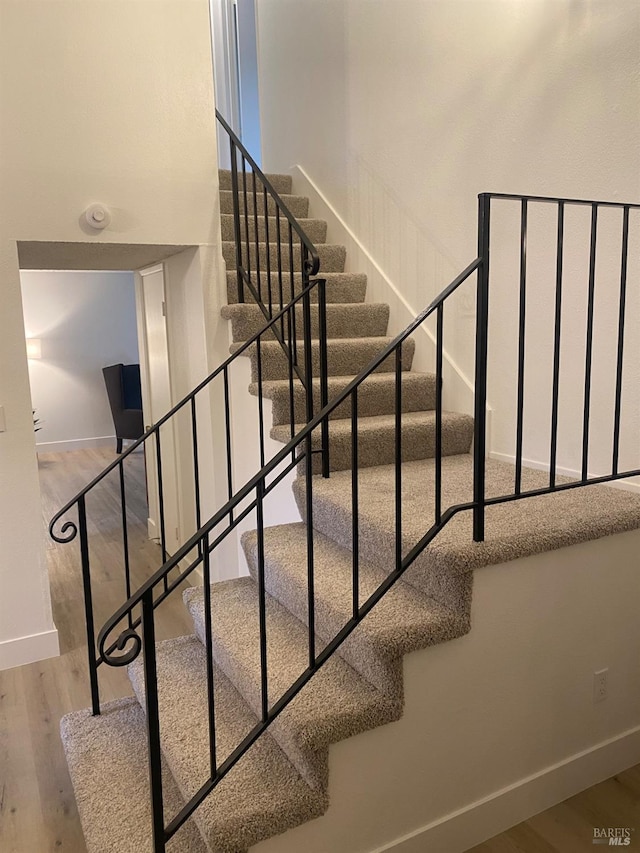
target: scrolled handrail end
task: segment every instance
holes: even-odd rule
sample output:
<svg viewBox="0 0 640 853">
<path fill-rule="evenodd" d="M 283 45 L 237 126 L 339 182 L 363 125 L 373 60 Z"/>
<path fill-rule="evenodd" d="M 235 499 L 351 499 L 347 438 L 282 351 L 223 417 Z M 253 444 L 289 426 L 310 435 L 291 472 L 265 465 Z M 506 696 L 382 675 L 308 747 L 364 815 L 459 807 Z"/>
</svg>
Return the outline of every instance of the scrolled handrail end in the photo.
<svg viewBox="0 0 640 853">
<path fill-rule="evenodd" d="M 113 667 L 119 667 L 126 666 L 133 662 L 138 656 L 142 647 L 142 642 L 140 637 L 136 631 L 131 627 L 122 631 L 115 642 L 109 649 L 105 649 L 106 640 L 113 625 L 105 627 L 100 633 L 98 640 L 98 648 L 104 662 Z M 129 649 L 120 655 L 113 654 L 115 650 L 122 652 L 131 640 L 132 644 Z"/>
<path fill-rule="evenodd" d="M 60 544 L 66 544 L 74 540 L 77 535 L 78 531 L 77 525 L 72 521 L 65 522 L 61 528 L 59 534 L 55 533 L 54 528 L 57 522 L 60 520 L 61 514 L 57 514 L 51 521 L 49 525 L 49 535 L 54 541 Z M 69 535 L 63 535 L 69 531 Z"/>
</svg>

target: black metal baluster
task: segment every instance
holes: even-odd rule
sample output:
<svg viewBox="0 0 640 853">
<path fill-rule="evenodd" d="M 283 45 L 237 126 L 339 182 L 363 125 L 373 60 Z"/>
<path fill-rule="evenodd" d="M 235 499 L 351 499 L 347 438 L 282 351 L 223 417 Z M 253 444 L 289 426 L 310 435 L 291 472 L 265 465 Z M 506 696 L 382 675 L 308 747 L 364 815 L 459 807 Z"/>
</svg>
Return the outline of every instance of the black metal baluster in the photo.
<svg viewBox="0 0 640 853">
<path fill-rule="evenodd" d="M 100 715 L 100 704 L 96 657 L 96 638 L 95 634 L 90 565 L 85 496 L 78 498 L 78 527 L 80 538 L 80 549 L 87 641 L 88 662 L 93 716 Z"/>
<path fill-rule="evenodd" d="M 269 712 L 268 689 L 267 629 L 266 617 L 265 563 L 264 540 L 264 516 L 263 512 L 264 490 L 264 480 L 260 479 L 256 486 L 257 547 L 258 563 L 257 569 L 258 581 L 259 611 L 260 654 L 261 670 L 261 717 L 263 722 L 267 721 Z"/>
<path fill-rule="evenodd" d="M 290 221 L 288 224 L 288 239 L 289 261 L 289 270 L 291 289 L 291 300 L 295 295 L 294 270 L 293 245 L 293 233 Z M 293 340 L 293 364 L 298 365 L 297 337 L 296 326 L 296 309 L 293 305 L 291 317 Z"/>
<path fill-rule="evenodd" d="M 485 464 L 486 442 L 487 353 L 487 346 L 489 299 L 490 227 L 490 208 L 491 200 L 489 194 L 480 194 L 478 204 L 478 255 L 482 260 L 477 276 L 476 320 L 475 375 L 474 410 L 474 490 L 473 535 L 474 541 L 483 541 L 485 532 L 485 487 L 486 469 Z"/>
<path fill-rule="evenodd" d="M 315 664 L 315 619 L 313 513 L 312 486 L 313 468 L 312 436 L 310 432 L 305 438 L 305 468 L 306 502 L 307 558 L 307 583 L 309 662 L 311 669 Z M 310 293 L 307 287 L 302 300 L 303 316 L 304 360 L 306 400 L 306 413 L 307 423 L 313 420 L 314 413 L 313 386 L 311 310 L 310 305 Z M 306 246 L 303 250 L 303 269 L 304 267 Z"/>
<path fill-rule="evenodd" d="M 293 359 L 293 326 L 291 318 L 296 306 L 292 304 L 287 313 L 288 349 L 287 353 L 288 367 L 289 389 L 290 419 L 290 437 L 293 438 L 295 434 L 295 405 L 294 382 Z M 292 461 L 295 456 L 295 448 L 292 451 Z"/>
<path fill-rule="evenodd" d="M 223 372 L 224 397 L 225 417 L 226 458 L 227 472 L 227 489 L 228 499 L 231 500 L 233 492 L 232 457 L 231 434 L 230 409 L 230 393 L 229 384 L 228 369 L 225 365 Z M 231 508 L 229 514 L 230 523 L 233 524 L 234 518 L 233 508 Z"/>
<path fill-rule="evenodd" d="M 351 391 L 351 447 L 352 469 L 352 578 L 353 604 L 352 614 L 354 619 L 358 618 L 359 604 L 359 490 L 358 467 L 358 385 Z"/>
<path fill-rule="evenodd" d="M 265 463 L 265 450 L 264 427 L 263 399 L 262 364 L 261 337 L 258 337 L 256 341 L 257 380 L 258 390 L 258 406 L 259 428 L 260 468 L 264 467 Z"/>
<path fill-rule="evenodd" d="M 232 183 L 235 246 L 236 256 L 237 292 L 239 303 L 244 303 L 244 283 L 242 273 L 243 260 L 242 255 L 242 241 L 241 236 L 240 213 L 239 185 L 238 178 L 237 149 L 234 140 L 230 138 L 231 171 Z"/>
<path fill-rule="evenodd" d="M 149 775 L 154 853 L 165 853 L 166 846 L 164 822 L 161 746 L 155 638 L 153 587 L 142 596 L 142 620 L 146 715 L 147 725 Z"/>
<path fill-rule="evenodd" d="M 262 293 L 262 285 L 261 268 L 259 244 L 259 235 L 258 212 L 256 174 L 254 170 L 252 170 L 253 203 L 254 223 L 254 238 L 256 254 L 256 266 L 257 288 L 260 301 L 263 304 Z"/>
<path fill-rule="evenodd" d="M 522 485 L 522 464 L 524 421 L 524 397 L 525 363 L 526 309 L 526 302 L 527 290 L 526 286 L 527 266 L 527 224 L 528 208 L 527 199 L 522 199 L 521 204 L 520 264 L 519 320 L 518 359 L 517 404 L 516 448 L 515 457 L 515 494 L 520 494 Z"/>
<path fill-rule="evenodd" d="M 276 230 L 277 252 L 277 268 L 278 282 L 279 302 L 280 312 L 284 307 L 283 284 L 282 254 L 281 237 L 280 208 L 276 204 Z M 281 319 L 281 335 L 283 341 L 285 338 L 285 325 L 284 316 Z"/>
<path fill-rule="evenodd" d="M 395 348 L 395 554 L 396 552 L 395 563 L 396 570 L 400 569 L 402 561 L 402 380 L 402 342 Z"/>
<path fill-rule="evenodd" d="M 551 428 L 550 467 L 550 476 L 549 483 L 551 489 L 555 488 L 556 478 L 557 444 L 559 397 L 560 353 L 562 310 L 563 262 L 564 236 L 564 216 L 565 210 L 564 201 L 558 203 L 557 242 L 556 269 L 555 310 L 554 333 L 553 378 Z"/>
<path fill-rule="evenodd" d="M 246 272 L 248 280 L 251 281 L 251 262 L 250 257 L 251 247 L 249 223 L 247 187 L 246 162 L 243 154 L 241 155 L 244 210 L 245 235 L 246 243 Z"/>
<path fill-rule="evenodd" d="M 121 503 L 122 534 L 123 544 L 123 552 L 125 575 L 125 585 L 126 599 L 128 600 L 131 595 L 130 570 L 130 565 L 128 539 L 128 527 L 126 505 L 126 495 L 124 471 L 124 466 L 122 460 L 118 462 Z M 129 626 L 132 628 L 133 616 L 130 610 L 128 616 Z"/>
<path fill-rule="evenodd" d="M 444 308 L 442 302 L 437 306 L 436 327 L 436 398 L 435 403 L 436 407 L 435 416 L 435 523 L 439 525 L 441 521 L 442 493 L 442 383 L 443 361 L 443 319 Z"/>
<path fill-rule="evenodd" d="M 598 205 L 594 203 L 592 207 L 590 249 L 589 282 L 588 289 L 587 321 L 585 361 L 584 405 L 582 447 L 582 464 L 581 479 L 585 482 L 588 478 L 588 459 L 591 392 L 591 380 L 593 341 L 594 311 L 595 277 L 597 234 Z"/>
<path fill-rule="evenodd" d="M 618 332 L 615 400 L 612 469 L 612 475 L 618 475 L 620 434 L 620 427 L 622 392 L 623 374 L 624 338 L 628 260 L 629 224 L 629 206 L 625 205 L 623 209 L 620 286 Z"/>
<path fill-rule="evenodd" d="M 318 297 L 319 352 L 320 390 L 320 410 L 324 409 L 328 404 L 328 367 L 327 334 L 326 287 L 326 279 L 317 279 Z M 330 475 L 329 423 L 326 416 L 321 424 L 322 466 L 322 476 L 327 479 Z"/>
<path fill-rule="evenodd" d="M 314 417 L 313 382 L 312 343 L 311 309 L 310 302 L 310 292 L 308 288 L 308 276 L 303 275 L 303 291 L 304 295 L 302 299 L 303 326 L 304 363 L 305 379 L 306 401 L 306 414 L 308 424 Z M 302 246 L 303 264 L 304 269 L 307 248 Z"/>
<path fill-rule="evenodd" d="M 167 560 L 166 537 L 164 505 L 164 498 L 161 451 L 160 428 L 157 428 L 155 432 L 156 444 L 156 457 L 157 475 L 158 493 L 159 515 L 161 542 L 161 549 L 163 564 Z M 165 593 L 168 589 L 168 579 L 166 575 L 164 581 Z"/>
<path fill-rule="evenodd" d="M 196 403 L 195 396 L 192 396 L 190 402 L 192 434 L 193 468 L 194 478 L 195 511 L 196 515 L 196 530 L 199 530 L 201 526 L 201 504 L 200 483 L 199 462 Z M 199 542 L 198 551 L 199 556 L 201 556 L 201 545 Z"/>
<path fill-rule="evenodd" d="M 264 210 L 265 228 L 266 262 L 266 274 L 268 301 L 269 317 L 273 318 L 273 301 L 272 296 L 271 273 L 270 240 L 269 220 L 268 211 L 268 198 L 266 186 L 263 189 Z"/>
<path fill-rule="evenodd" d="M 210 548 L 209 533 L 204 536 L 203 549 L 203 579 L 206 657 L 209 745 L 210 771 L 214 778 L 217 773 L 216 741 L 215 702 L 214 664 L 213 652 L 211 590 Z"/>
</svg>

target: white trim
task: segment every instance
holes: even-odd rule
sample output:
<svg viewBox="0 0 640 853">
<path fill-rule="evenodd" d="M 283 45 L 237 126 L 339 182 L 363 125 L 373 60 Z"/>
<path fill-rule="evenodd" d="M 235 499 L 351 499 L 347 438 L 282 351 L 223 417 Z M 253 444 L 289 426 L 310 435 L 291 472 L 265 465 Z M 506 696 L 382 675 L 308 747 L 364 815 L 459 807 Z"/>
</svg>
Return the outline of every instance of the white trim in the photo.
<svg viewBox="0 0 640 853">
<path fill-rule="evenodd" d="M 396 840 L 370 852 L 372 853 L 430 853 L 461 853 L 572 796 L 640 762 L 640 725 L 546 768 Z M 591 841 L 585 838 L 585 848 Z"/>
<path fill-rule="evenodd" d="M 640 492 L 640 484 L 630 481 L 630 479 L 622 479 L 604 484 L 622 490 L 636 493 Z M 523 467 L 549 472 L 549 464 L 533 460 L 523 458 L 522 463 Z M 510 464 L 515 466 L 515 455 L 507 454 L 493 451 L 488 454 L 490 458 Z M 567 477 L 573 479 L 579 479 L 583 476 L 580 471 L 557 466 L 556 471 L 557 475 Z M 595 478 L 601 475 L 593 473 L 588 473 L 588 478 Z"/>
<path fill-rule="evenodd" d="M 11 639 L 0 642 L 0 671 L 50 658 L 60 656 L 58 632 L 55 627 L 51 630 L 35 634 Z"/>
<path fill-rule="evenodd" d="M 70 451 L 112 445 L 115 453 L 116 443 L 116 438 L 114 434 L 109 436 L 94 437 L 50 442 L 36 443 L 36 452 L 41 453 Z"/>
</svg>

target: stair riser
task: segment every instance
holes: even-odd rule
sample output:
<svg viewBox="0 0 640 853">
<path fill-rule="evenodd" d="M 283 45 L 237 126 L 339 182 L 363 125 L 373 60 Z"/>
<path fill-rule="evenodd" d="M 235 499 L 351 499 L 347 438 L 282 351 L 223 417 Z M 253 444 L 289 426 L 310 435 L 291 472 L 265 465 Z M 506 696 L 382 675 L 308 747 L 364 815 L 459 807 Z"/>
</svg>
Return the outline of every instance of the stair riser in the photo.
<svg viewBox="0 0 640 853">
<path fill-rule="evenodd" d="M 394 427 L 385 427 L 376 432 L 363 431 L 358 437 L 358 467 L 363 468 L 394 463 L 396 448 Z M 403 425 L 401 435 L 402 462 L 409 462 L 424 459 L 433 458 L 435 453 L 435 428 L 433 424 Z M 332 435 L 330 430 L 329 440 L 330 462 L 330 471 L 348 470 L 352 468 L 352 449 L 351 436 L 342 434 L 338 436 Z M 472 427 L 463 430 L 443 424 L 442 437 L 442 448 L 443 456 L 457 455 L 468 452 L 472 437 Z M 322 473 L 322 461 L 320 453 L 313 456 L 313 473 Z M 319 449 L 321 445 L 321 432 L 319 428 L 313 432 L 312 449 Z M 304 462 L 299 468 L 304 469 Z M 275 441 L 280 439 L 273 435 Z"/>
<path fill-rule="evenodd" d="M 344 273 L 327 274 L 326 281 L 326 298 L 328 303 L 356 303 L 365 301 L 367 281 L 364 275 Z M 227 298 L 229 304 L 238 304 L 237 283 L 237 275 L 235 271 L 227 271 Z M 290 278 L 287 272 L 282 281 L 282 299 L 283 305 L 287 305 L 292 299 Z M 277 273 L 271 273 L 271 290 L 274 303 L 280 304 L 280 282 Z M 295 295 L 300 292 L 302 285 L 302 275 L 297 273 L 294 277 L 294 285 Z M 313 287 L 310 293 L 312 303 L 318 303 L 318 287 Z M 254 301 L 249 289 L 245 288 L 244 298 L 247 303 Z M 267 299 L 266 275 L 263 275 L 263 291 Z"/>
<path fill-rule="evenodd" d="M 320 269 L 324 272 L 343 272 L 346 258 L 345 247 L 327 244 L 320 244 L 316 248 L 320 262 Z M 222 245 L 224 258 L 228 271 L 235 269 L 236 263 L 236 250 L 234 242 L 224 241 Z M 266 284 L 267 254 L 266 244 L 259 244 L 259 262 L 261 274 Z M 280 262 L 283 273 L 289 271 L 289 243 L 281 245 Z M 271 272 L 278 270 L 278 255 L 277 244 L 271 243 L 269 247 L 269 260 Z M 301 270 L 301 254 L 299 242 L 294 247 L 293 257 L 294 273 Z M 256 269 L 256 256 L 255 245 L 250 245 L 249 259 L 253 277 L 257 282 Z M 243 264 L 247 266 L 246 246 L 243 242 Z"/>
<path fill-rule="evenodd" d="M 341 644 L 336 653 L 368 681 L 384 694 L 397 697 L 402 688 L 400 673 L 390 671 L 394 668 L 379 655 L 379 651 L 371 647 L 361 632 L 356 631 Z M 277 583 L 278 567 L 267 559 L 265 563 L 265 587 L 268 593 L 279 600 L 285 606 L 302 622 L 307 624 L 308 605 L 306 584 L 302 583 L 292 583 L 289 578 L 285 587 Z M 344 620 L 335 617 L 322 599 L 316 599 L 315 620 L 317 644 L 320 649 L 334 638 L 344 626 Z M 244 550 L 251 576 L 257 579 L 257 548 L 243 544 Z M 282 593 L 286 587 L 286 596 Z"/>
<path fill-rule="evenodd" d="M 344 338 L 385 336 L 387 332 L 389 313 L 389 308 L 385 305 L 369 305 L 361 304 L 355 307 L 346 307 L 329 305 L 327 309 L 327 336 L 334 339 Z M 231 319 L 232 327 L 232 338 L 234 342 L 244 342 L 264 328 L 265 322 L 264 314 L 258 309 L 250 309 L 242 312 L 234 311 Z M 311 305 L 311 335 L 317 339 L 319 335 L 319 316 L 317 306 Z M 303 309 L 299 306 L 296 311 L 296 332 L 298 339 L 301 339 L 304 326 Z M 223 308 L 223 318 L 225 313 Z"/>
<path fill-rule="evenodd" d="M 304 196 L 298 195 L 282 195 L 280 198 L 283 205 L 288 210 L 290 214 L 298 219 L 304 219 L 309 216 L 309 199 Z M 223 190 L 220 194 L 220 213 L 233 213 L 233 193 Z M 270 216 L 275 216 L 279 207 L 270 195 L 267 201 L 267 211 Z M 247 195 L 249 215 L 253 215 L 255 209 L 253 205 L 253 195 Z M 264 200 L 258 197 L 258 211 L 264 213 Z M 244 196 L 240 195 L 240 209 L 244 214 Z M 286 219 L 280 206 L 280 217 L 283 223 Z"/>
<path fill-rule="evenodd" d="M 448 567 L 439 565 L 438 561 L 429 560 L 428 548 L 402 577 L 402 581 L 460 615 L 460 633 L 468 632 L 473 582 L 473 572 L 453 574 Z M 359 559 L 377 567 L 387 575 L 395 568 L 394 532 L 393 528 L 385 529 L 361 516 L 359 527 Z M 313 502 L 313 528 L 347 550 L 352 550 L 352 518 L 350 510 L 324 498 L 314 489 Z M 306 479 L 300 476 L 293 484 L 294 497 L 302 518 L 306 518 Z M 425 518 L 425 532 L 433 520 L 433 516 Z M 405 552 L 416 543 L 412 541 L 403 543 Z M 388 498 L 391 507 L 394 499 L 391 492 Z"/>
<path fill-rule="evenodd" d="M 367 344 L 349 346 L 329 341 L 327 351 L 328 375 L 341 376 L 359 372 L 370 363 L 371 359 L 382 351 L 384 344 L 373 346 Z M 289 379 L 289 363 L 280 345 L 264 344 L 262 348 L 262 379 Z M 412 342 L 408 341 L 404 348 L 402 370 L 410 370 L 414 352 Z M 377 372 L 392 372 L 395 368 L 395 356 L 392 352 L 377 368 Z M 312 342 L 312 369 L 314 377 L 319 375 L 319 351 L 317 342 Z M 257 359 L 252 347 L 246 351 L 251 353 L 251 378 L 253 382 L 258 382 Z M 298 346 L 298 360 L 300 372 L 304 375 L 304 346 Z"/>
<path fill-rule="evenodd" d="M 299 219 L 298 223 L 311 242 L 323 244 L 326 240 L 327 223 L 321 220 L 309 219 Z M 235 241 L 235 229 L 234 216 L 230 214 L 222 214 L 221 221 L 222 239 L 226 241 Z M 275 217 L 269 217 L 268 226 L 269 242 L 277 242 L 277 222 Z M 259 242 L 265 242 L 267 235 L 264 216 L 258 215 L 258 236 Z M 249 220 L 249 234 L 250 240 L 255 239 L 255 220 L 252 210 Z M 246 243 L 246 224 L 243 216 L 241 220 L 241 240 Z M 286 236 L 288 241 L 288 231 L 285 224 L 281 218 L 281 239 Z"/>
<path fill-rule="evenodd" d="M 395 388 L 393 384 L 372 387 L 366 380 L 358 388 L 358 412 L 360 417 L 391 414 L 395 411 Z M 425 377 L 424 382 L 417 383 L 413 382 L 408 387 L 403 387 L 402 396 L 402 412 L 433 410 L 435 403 L 435 380 Z M 272 410 L 273 426 L 290 423 L 290 404 L 288 387 L 271 396 L 273 403 Z M 306 392 L 299 381 L 294 388 L 294 423 L 302 423 L 306 422 Z M 331 412 L 329 419 L 343 419 L 351 416 L 351 398 L 349 397 Z M 314 387 L 314 412 L 320 411 L 320 387 Z M 336 395 L 329 389 L 329 402 Z M 251 393 L 257 393 L 257 386 L 252 386 Z"/>
<path fill-rule="evenodd" d="M 319 779 L 317 769 L 313 769 L 314 757 L 312 752 L 306 751 L 297 744 L 287 726 L 287 710 L 270 725 L 269 733 L 288 758 L 299 773 L 312 788 L 318 789 L 327 785 L 328 766 L 322 769 Z M 235 660 L 233 649 L 227 646 L 223 637 L 214 636 L 213 653 L 216 664 L 234 685 L 248 705 L 257 716 L 261 716 L 261 694 L 257 684 L 252 683 L 251 679 L 247 677 Z M 190 608 L 196 634 L 201 643 L 205 645 L 206 637 L 202 613 Z M 253 618 L 257 626 L 258 620 Z"/>
<path fill-rule="evenodd" d="M 289 175 L 265 173 L 265 176 L 277 194 L 290 194 L 292 186 L 292 179 Z M 230 170 L 225 170 L 221 169 L 219 172 L 219 185 L 221 190 L 232 190 L 232 174 Z M 253 175 L 249 166 L 247 166 L 246 181 L 247 194 L 252 196 L 253 188 Z M 243 172 L 239 168 L 238 173 L 239 188 L 243 189 Z M 259 197 L 263 186 L 258 176 L 256 176 L 256 184 Z"/>
</svg>

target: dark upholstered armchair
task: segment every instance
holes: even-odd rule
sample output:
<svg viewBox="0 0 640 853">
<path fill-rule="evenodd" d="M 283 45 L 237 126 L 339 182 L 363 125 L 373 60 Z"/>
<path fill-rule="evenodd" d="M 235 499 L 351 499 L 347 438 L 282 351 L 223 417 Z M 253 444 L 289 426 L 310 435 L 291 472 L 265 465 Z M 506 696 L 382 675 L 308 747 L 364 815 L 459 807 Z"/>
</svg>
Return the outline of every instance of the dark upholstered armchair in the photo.
<svg viewBox="0 0 640 853">
<path fill-rule="evenodd" d="M 115 428 L 117 443 L 117 454 L 121 453 L 123 439 L 136 440 L 144 434 L 140 374 L 140 364 L 133 364 L 127 365 L 117 364 L 102 368 Z"/>
</svg>

